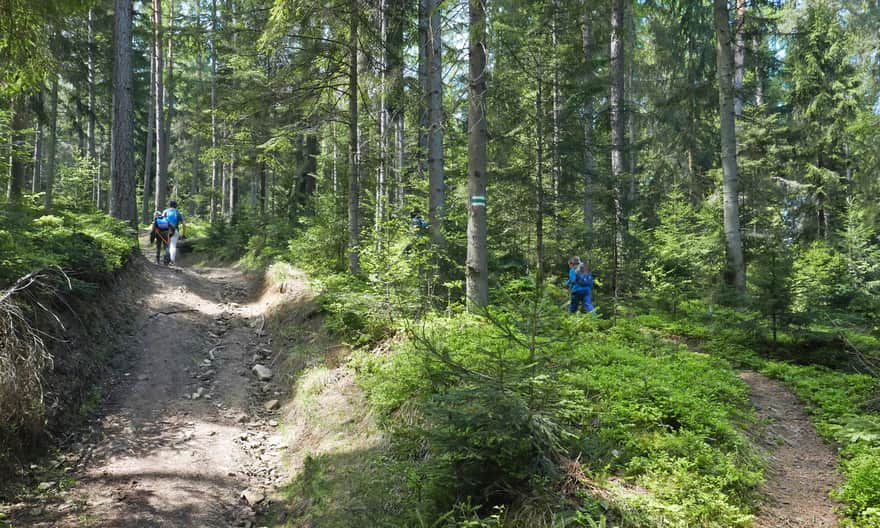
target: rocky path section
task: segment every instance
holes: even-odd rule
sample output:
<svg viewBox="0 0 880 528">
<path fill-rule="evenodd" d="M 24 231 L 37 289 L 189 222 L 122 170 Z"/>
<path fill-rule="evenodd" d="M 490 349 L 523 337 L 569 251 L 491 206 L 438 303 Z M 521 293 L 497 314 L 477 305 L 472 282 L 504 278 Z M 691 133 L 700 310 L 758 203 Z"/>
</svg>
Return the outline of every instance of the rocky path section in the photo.
<svg viewBox="0 0 880 528">
<path fill-rule="evenodd" d="M 759 514 L 754 526 L 758 528 L 832 528 L 838 526 L 838 519 L 834 511 L 837 505 L 829 496 L 829 492 L 840 484 L 840 478 L 836 471 L 836 456 L 834 450 L 819 438 L 801 402 L 781 383 L 755 372 L 744 372 L 740 376 L 751 388 L 751 400 L 761 422 L 767 424 L 761 438 L 769 463 L 766 482 L 762 490 L 767 499 Z"/>
<path fill-rule="evenodd" d="M 97 417 L 79 440 L 54 462 L 66 477 L 41 484 L 40 504 L 18 504 L 11 514 L 15 526 L 54 527 L 251 527 L 258 512 L 266 505 L 268 492 L 284 480 L 280 461 L 284 447 L 275 419 L 284 384 L 272 370 L 272 341 L 264 331 L 266 302 L 246 302 L 257 294 L 251 281 L 238 271 L 222 268 L 213 269 L 171 268 L 146 264 L 143 280 L 148 295 L 137 301 L 140 314 L 135 333 L 129 337 L 128 365 L 107 388 Z"/>
</svg>

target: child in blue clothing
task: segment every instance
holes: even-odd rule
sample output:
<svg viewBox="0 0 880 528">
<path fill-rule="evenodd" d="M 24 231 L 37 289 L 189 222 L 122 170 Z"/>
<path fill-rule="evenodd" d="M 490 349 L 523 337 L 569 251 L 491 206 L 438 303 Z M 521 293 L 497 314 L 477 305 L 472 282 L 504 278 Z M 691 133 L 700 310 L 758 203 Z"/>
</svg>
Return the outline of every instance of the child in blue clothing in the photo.
<svg viewBox="0 0 880 528">
<path fill-rule="evenodd" d="M 565 285 L 570 288 L 571 296 L 569 307 L 569 313 L 576 313 L 582 304 L 585 311 L 589 313 L 594 312 L 594 306 L 592 305 L 591 294 L 593 287 L 593 278 L 589 268 L 586 264 L 580 261 L 579 257 L 576 256 L 569 259 L 569 278 Z"/>
</svg>

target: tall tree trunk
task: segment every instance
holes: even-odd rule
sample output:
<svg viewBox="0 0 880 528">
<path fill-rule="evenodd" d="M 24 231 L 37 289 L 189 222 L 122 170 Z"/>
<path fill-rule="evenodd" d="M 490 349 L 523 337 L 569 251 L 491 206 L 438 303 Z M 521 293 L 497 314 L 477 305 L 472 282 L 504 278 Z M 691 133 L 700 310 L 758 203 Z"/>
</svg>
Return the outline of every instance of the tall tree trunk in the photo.
<svg viewBox="0 0 880 528">
<path fill-rule="evenodd" d="M 268 165 L 264 162 L 260 162 L 259 167 L 260 172 L 259 175 L 259 208 L 261 216 L 266 215 L 267 203 L 268 169 Z"/>
<path fill-rule="evenodd" d="M 35 140 L 33 166 L 33 170 L 31 186 L 31 193 L 39 193 L 41 186 L 42 169 L 43 147 L 43 124 L 39 119 L 35 131 Z"/>
<path fill-rule="evenodd" d="M 210 209 L 209 218 L 212 225 L 217 221 L 217 195 L 219 175 L 220 168 L 218 164 L 217 151 L 219 145 L 218 138 L 217 113 L 217 89 L 216 85 L 217 67 L 217 56 L 216 43 L 218 26 L 216 0 L 212 0 L 212 9 L 211 16 L 212 20 L 211 49 L 211 90 L 210 94 L 212 134 L 211 141 L 212 173 L 210 199 Z"/>
<path fill-rule="evenodd" d="M 58 92 L 59 83 L 57 74 L 52 75 L 51 90 L 51 98 L 49 114 L 49 137 L 47 146 L 46 159 L 44 209 L 48 211 L 53 206 L 53 195 L 55 175 L 57 144 Z"/>
<path fill-rule="evenodd" d="M 428 172 L 427 162 L 429 110 L 429 96 L 428 71 L 430 67 L 428 51 L 429 44 L 430 9 L 435 0 L 418 0 L 418 39 L 419 59 L 418 68 L 419 92 L 420 96 L 418 105 L 419 113 L 418 147 L 416 156 L 418 176 L 420 181 L 424 181 L 424 178 Z"/>
<path fill-rule="evenodd" d="M 193 154 L 192 169 L 190 185 L 190 195 L 188 208 L 190 213 L 196 213 L 197 208 L 196 201 L 196 197 L 199 191 L 201 168 L 201 130 L 197 125 L 193 129 Z M 204 59 L 201 46 L 199 46 L 196 56 L 196 63 L 199 94 L 203 93 L 201 90 L 203 78 Z"/>
<path fill-rule="evenodd" d="M 445 219 L 445 188 L 443 134 L 442 87 L 441 36 L 441 0 L 429 0 L 429 25 L 427 51 L 428 122 L 428 141 L 429 197 L 429 225 L 431 238 L 434 243 L 440 245 L 444 244 L 443 226 Z"/>
<path fill-rule="evenodd" d="M 228 188 L 229 192 L 228 213 L 231 222 L 235 222 L 236 218 L 237 210 L 239 203 L 239 179 L 236 175 L 236 153 L 234 150 L 231 154 L 231 159 L 229 165 Z"/>
<path fill-rule="evenodd" d="M 758 35 L 753 35 L 752 40 L 752 50 L 754 58 L 755 88 L 755 102 L 756 106 L 762 106 L 764 103 L 764 74 L 760 59 L 760 41 Z"/>
<path fill-rule="evenodd" d="M 88 48 L 87 57 L 88 106 L 87 139 L 87 146 L 90 170 L 93 174 L 92 199 L 96 207 L 99 207 L 98 201 L 99 195 L 99 177 L 97 169 L 96 148 L 96 82 L 94 52 L 94 9 L 90 8 L 88 12 L 87 43 Z"/>
<path fill-rule="evenodd" d="M 592 247 L 594 216 L 593 191 L 593 176 L 595 169 L 595 162 L 593 152 L 593 131 L 594 109 L 593 99 L 592 95 L 587 95 L 584 110 L 584 156 L 583 179 L 584 188 L 583 203 L 583 220 L 586 230 L 588 249 Z M 583 5 L 584 11 L 582 22 L 582 46 L 584 58 L 585 85 L 589 92 L 594 78 L 591 22 L 587 5 Z"/>
<path fill-rule="evenodd" d="M 201 136 L 196 129 L 193 136 L 193 151 L 192 168 L 189 193 L 188 209 L 191 213 L 195 213 L 197 209 L 196 198 L 199 191 L 200 176 L 201 170 L 200 155 L 201 157 Z"/>
<path fill-rule="evenodd" d="M 228 200 L 230 175 L 229 168 L 229 164 L 226 162 L 221 162 L 221 168 L 220 203 L 220 215 L 224 218 L 228 218 Z"/>
<path fill-rule="evenodd" d="M 168 76 L 166 86 L 166 94 L 167 110 L 165 118 L 165 146 L 166 150 L 164 158 L 166 166 L 165 171 L 167 175 L 170 158 L 169 153 L 172 129 L 172 122 L 175 110 L 175 105 L 176 101 L 175 96 L 174 57 L 174 30 L 175 8 L 174 0 L 169 0 L 169 25 L 167 33 L 168 69 Z"/>
<path fill-rule="evenodd" d="M 384 235 L 382 228 L 386 218 L 387 194 L 388 183 L 387 178 L 389 171 L 389 154 L 390 136 L 388 132 L 389 124 L 388 101 L 389 97 L 388 90 L 388 53 L 387 44 L 388 7 L 385 0 L 379 0 L 379 14 L 380 38 L 385 51 L 380 60 L 380 92 L 378 130 L 378 141 L 379 155 L 375 193 L 375 210 L 374 227 L 376 250 L 381 253 L 383 249 Z"/>
<path fill-rule="evenodd" d="M 133 73 L 131 56 L 132 52 L 132 21 L 133 9 L 132 0 L 115 0 L 114 19 L 114 60 L 112 132 L 111 163 L 111 192 L 110 215 L 127 221 L 134 227 L 137 223 L 137 211 L 135 191 L 133 139 Z"/>
<path fill-rule="evenodd" d="M 302 173 L 300 180 L 298 191 L 301 200 L 306 202 L 313 196 L 316 191 L 317 183 L 317 159 L 320 153 L 318 140 L 316 134 L 310 133 L 305 135 L 304 155 Z"/>
<path fill-rule="evenodd" d="M 152 176 L 154 168 L 153 157 L 153 150 L 155 145 L 154 132 L 155 134 L 156 90 L 156 48 L 152 45 L 150 56 L 150 81 L 149 99 L 147 103 L 148 111 L 148 117 L 146 125 L 147 130 L 145 147 L 142 207 L 142 214 L 141 219 L 143 223 L 147 223 L 151 221 L 151 212 L 157 209 L 150 201 L 152 194 L 153 181 Z"/>
<path fill-rule="evenodd" d="M 736 133 L 735 124 L 733 71 L 734 67 L 731 32 L 727 0 L 714 0 L 714 14 L 717 43 L 717 74 L 719 86 L 719 97 L 721 148 L 721 154 L 723 173 L 723 219 L 727 250 L 728 271 L 729 279 L 738 292 L 745 293 L 745 274 L 738 207 Z"/>
<path fill-rule="evenodd" d="M 388 12 L 388 28 L 386 42 L 387 57 L 386 62 L 391 84 L 390 92 L 386 105 L 391 124 L 394 147 L 394 162 L 393 166 L 394 184 L 389 190 L 389 203 L 393 203 L 400 209 L 404 207 L 405 187 L 404 177 L 405 171 L 405 146 L 404 123 L 404 33 L 406 18 L 402 3 L 394 1 L 385 7 Z"/>
<path fill-rule="evenodd" d="M 466 293 L 469 308 L 479 309 L 488 306 L 488 261 L 487 238 L 487 129 L 485 112 L 486 84 L 486 17 L 485 0 L 469 0 L 469 72 L 468 151 L 468 211 L 466 277 Z"/>
<path fill-rule="evenodd" d="M 535 103 L 536 161 L 536 192 L 537 196 L 536 205 L 536 245 L 537 283 L 539 287 L 543 283 L 544 273 L 544 230 L 543 226 L 544 210 L 544 193 L 543 172 L 544 168 L 543 107 L 542 103 L 543 93 L 543 74 L 539 71 L 537 77 L 537 86 Z M 557 181 L 553 180 L 554 190 Z"/>
<path fill-rule="evenodd" d="M 551 33 L 553 63 L 552 108 L 553 131 L 552 142 L 552 167 L 553 201 L 552 208 L 555 234 L 559 239 L 561 226 L 559 211 L 561 203 L 562 172 L 560 150 L 560 114 L 561 110 L 560 95 L 560 79 L 558 35 L 558 2 L 554 0 Z"/>
<path fill-rule="evenodd" d="M 637 150 L 636 115 L 633 108 L 629 108 L 624 104 L 626 120 L 626 132 L 628 136 L 627 154 L 628 168 L 628 189 L 626 197 L 624 210 L 628 211 L 637 201 Z M 629 95 L 630 100 L 634 100 L 633 82 L 635 69 L 635 52 L 629 60 L 623 60 L 626 65 L 625 93 Z M 631 11 L 629 16 L 624 13 L 626 23 L 629 30 L 625 43 L 632 50 L 636 50 L 636 35 L 635 16 Z M 628 228 L 628 219 L 624 218 L 625 231 Z"/>
<path fill-rule="evenodd" d="M 20 201 L 25 183 L 26 162 L 25 151 L 26 138 L 25 131 L 27 126 L 26 109 L 26 97 L 21 94 L 14 97 L 12 107 L 13 116 L 11 122 L 11 131 L 12 146 L 9 163 L 10 167 L 7 192 L 8 201 Z"/>
<path fill-rule="evenodd" d="M 348 221 L 348 235 L 349 257 L 348 268 L 350 273 L 360 274 L 359 247 L 360 236 L 359 209 L 360 204 L 359 195 L 360 190 L 359 175 L 360 154 L 359 149 L 358 104 L 358 19 L 359 7 L 358 0 L 351 0 L 350 29 L 350 45 L 349 98 L 349 172 Z"/>
<path fill-rule="evenodd" d="M 745 64 L 745 48 L 744 31 L 746 11 L 746 0 L 736 0 L 735 38 L 734 59 L 734 112 L 737 117 L 741 116 L 743 112 L 743 97 L 742 99 Z"/>
<path fill-rule="evenodd" d="M 163 210 L 166 206 L 167 180 L 167 139 L 165 125 L 165 92 L 163 79 L 164 75 L 164 63 L 163 46 L 164 32 L 162 26 L 162 0 L 153 0 L 154 14 L 154 44 L 156 52 L 156 63 L 155 88 L 156 92 L 155 107 L 155 134 L 157 139 L 156 148 L 155 210 Z"/>
<path fill-rule="evenodd" d="M 611 64 L 610 111 L 611 129 L 611 166 L 613 182 L 614 232 L 614 241 L 612 251 L 612 292 L 615 297 L 619 296 L 621 287 L 622 273 L 624 226 L 625 219 L 623 209 L 621 188 L 623 184 L 624 172 L 623 150 L 625 145 L 623 108 L 624 98 L 624 58 L 623 41 L 624 5 L 623 0 L 612 0 L 611 47 L 610 56 Z"/>
</svg>

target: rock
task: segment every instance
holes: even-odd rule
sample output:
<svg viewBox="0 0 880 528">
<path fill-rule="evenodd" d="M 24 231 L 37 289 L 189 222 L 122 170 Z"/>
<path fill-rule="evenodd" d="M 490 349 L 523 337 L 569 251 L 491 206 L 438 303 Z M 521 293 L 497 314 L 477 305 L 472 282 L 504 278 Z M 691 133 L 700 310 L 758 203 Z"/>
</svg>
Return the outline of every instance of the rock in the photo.
<svg viewBox="0 0 880 528">
<path fill-rule="evenodd" d="M 201 364 L 200 366 L 205 367 L 210 367 L 212 363 L 210 359 L 204 359 Z"/>
<path fill-rule="evenodd" d="M 140 375 L 137 377 L 138 381 L 145 381 L 149 380 L 149 377 L 145 375 Z"/>
<path fill-rule="evenodd" d="M 38 491 L 43 492 L 47 491 L 56 487 L 56 482 L 54 481 L 47 481 L 45 482 L 41 482 L 37 487 Z"/>
<path fill-rule="evenodd" d="M 269 425 L 273 427 L 277 427 L 279 423 L 278 421 L 273 419 L 268 422 Z"/>
<path fill-rule="evenodd" d="M 257 363 L 261 358 L 262 357 L 256 354 L 253 354 L 252 359 L 252 363 Z"/>
<path fill-rule="evenodd" d="M 271 369 L 259 364 L 257 364 L 251 369 L 256 375 L 260 381 L 269 381 L 272 377 L 273 374 Z"/>
<path fill-rule="evenodd" d="M 254 506 L 264 501 L 266 496 L 258 491 L 250 489 L 247 489 L 242 492 L 242 496 L 249 505 Z"/>
<path fill-rule="evenodd" d="M 269 401 L 264 404 L 264 408 L 268 411 L 272 411 L 277 409 L 280 408 L 280 404 L 278 400 L 274 399 Z"/>
</svg>

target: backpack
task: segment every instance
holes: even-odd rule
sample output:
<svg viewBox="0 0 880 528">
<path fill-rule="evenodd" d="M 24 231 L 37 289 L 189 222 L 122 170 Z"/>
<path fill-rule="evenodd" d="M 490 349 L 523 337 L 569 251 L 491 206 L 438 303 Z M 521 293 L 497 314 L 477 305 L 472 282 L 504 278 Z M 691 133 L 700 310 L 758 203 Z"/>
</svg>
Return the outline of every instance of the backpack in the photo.
<svg viewBox="0 0 880 528">
<path fill-rule="evenodd" d="M 171 228 L 171 224 L 167 218 L 159 216 L 155 219 L 154 224 L 155 229 L 162 231 L 167 231 Z"/>
<path fill-rule="evenodd" d="M 576 274 L 575 279 L 575 284 L 578 286 L 592 288 L 593 284 L 592 276 L 589 274 Z"/>
<path fill-rule="evenodd" d="M 180 220 L 180 215 L 179 211 L 175 208 L 168 208 L 164 213 L 165 218 L 175 227 L 179 226 Z"/>
</svg>

